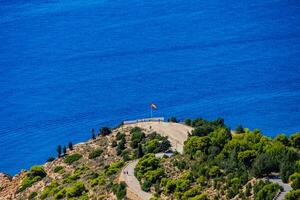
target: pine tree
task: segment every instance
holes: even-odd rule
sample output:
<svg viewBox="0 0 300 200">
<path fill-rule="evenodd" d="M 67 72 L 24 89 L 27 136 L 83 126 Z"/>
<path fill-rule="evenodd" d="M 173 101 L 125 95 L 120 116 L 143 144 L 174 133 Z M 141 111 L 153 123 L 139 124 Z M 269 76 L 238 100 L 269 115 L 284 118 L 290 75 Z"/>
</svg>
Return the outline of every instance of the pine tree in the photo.
<svg viewBox="0 0 300 200">
<path fill-rule="evenodd" d="M 68 146 L 70 150 L 73 150 L 73 146 L 72 142 L 69 142 Z"/>
<path fill-rule="evenodd" d="M 144 154 L 142 149 L 142 145 L 140 143 L 138 146 L 137 157 L 139 158 L 143 157 Z"/>
<path fill-rule="evenodd" d="M 67 149 L 65 145 L 63 148 L 63 154 L 66 155 Z"/>
<path fill-rule="evenodd" d="M 94 140 L 96 138 L 95 133 L 94 127 L 92 130 L 92 139 Z"/>
<path fill-rule="evenodd" d="M 58 145 L 57 148 L 58 157 L 60 157 L 62 152 L 62 148 L 61 145 Z"/>
</svg>

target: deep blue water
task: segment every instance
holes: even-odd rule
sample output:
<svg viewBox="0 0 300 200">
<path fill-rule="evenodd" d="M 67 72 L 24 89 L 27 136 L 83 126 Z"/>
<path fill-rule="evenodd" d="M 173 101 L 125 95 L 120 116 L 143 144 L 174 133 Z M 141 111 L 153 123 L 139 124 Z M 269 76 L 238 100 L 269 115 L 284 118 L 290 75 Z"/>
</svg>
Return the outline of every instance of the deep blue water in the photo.
<svg viewBox="0 0 300 200">
<path fill-rule="evenodd" d="M 154 102 L 160 108 L 153 114 L 157 116 L 176 116 L 180 118 L 201 116 L 211 119 L 221 116 L 233 128 L 240 124 L 252 128 L 258 127 L 267 135 L 272 136 L 283 132 L 289 134 L 300 130 L 300 3 L 296 0 L 277 0 L 227 1 L 165 0 L 161 1 L 137 0 L 10 0 L 0 0 L 0 171 L 13 174 L 34 164 L 42 164 L 50 155 L 54 155 L 57 144 L 67 144 L 69 140 L 74 143 L 87 140 L 90 136 L 90 130 L 105 125 L 116 125 L 123 120 L 149 116 L 149 103 Z"/>
</svg>

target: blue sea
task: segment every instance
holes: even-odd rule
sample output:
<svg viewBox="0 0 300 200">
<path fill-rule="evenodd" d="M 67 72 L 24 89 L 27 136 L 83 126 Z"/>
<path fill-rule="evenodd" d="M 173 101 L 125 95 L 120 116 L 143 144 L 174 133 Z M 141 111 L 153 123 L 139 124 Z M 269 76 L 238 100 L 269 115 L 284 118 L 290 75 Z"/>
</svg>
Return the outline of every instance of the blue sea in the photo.
<svg viewBox="0 0 300 200">
<path fill-rule="evenodd" d="M 300 130 L 300 2 L 296 0 L 269 0 L 235 1 L 211 0 L 207 1 L 187 0 L 113 0 L 0 0 L 0 171 L 11 174 L 17 173 L 22 169 L 28 169 L 31 165 L 44 163 L 49 156 L 55 156 L 57 144 L 66 145 L 70 140 L 74 143 L 85 141 L 91 137 L 91 129 L 106 125 L 115 126 L 124 120 L 149 117 L 150 113 L 149 103 L 155 103 L 158 107 L 153 116 L 175 116 L 179 119 L 201 117 L 212 119 L 222 116 L 228 125 L 233 128 L 240 124 L 250 128 L 260 128 L 266 136 L 274 136 L 279 133 L 291 134 Z"/>
</svg>

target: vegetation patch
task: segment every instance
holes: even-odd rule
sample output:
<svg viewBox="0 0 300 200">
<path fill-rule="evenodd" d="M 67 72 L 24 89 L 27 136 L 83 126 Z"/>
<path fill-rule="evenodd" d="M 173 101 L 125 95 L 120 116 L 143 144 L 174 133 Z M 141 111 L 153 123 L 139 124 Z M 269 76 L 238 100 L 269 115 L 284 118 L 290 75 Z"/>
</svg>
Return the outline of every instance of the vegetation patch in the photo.
<svg viewBox="0 0 300 200">
<path fill-rule="evenodd" d="M 43 167 L 41 166 L 32 166 L 29 171 L 26 175 L 22 181 L 21 186 L 19 189 L 19 191 L 23 191 L 27 188 L 32 186 L 35 183 L 39 181 L 47 175 Z"/>
<path fill-rule="evenodd" d="M 70 165 L 71 164 L 80 159 L 81 157 L 82 159 L 82 155 L 78 153 L 73 153 L 75 154 L 68 155 L 65 157 L 64 162 Z"/>
<path fill-rule="evenodd" d="M 99 157 L 103 152 L 103 150 L 101 149 L 97 149 L 93 151 L 89 154 L 88 158 L 89 156 L 89 159 L 93 159 Z"/>
</svg>

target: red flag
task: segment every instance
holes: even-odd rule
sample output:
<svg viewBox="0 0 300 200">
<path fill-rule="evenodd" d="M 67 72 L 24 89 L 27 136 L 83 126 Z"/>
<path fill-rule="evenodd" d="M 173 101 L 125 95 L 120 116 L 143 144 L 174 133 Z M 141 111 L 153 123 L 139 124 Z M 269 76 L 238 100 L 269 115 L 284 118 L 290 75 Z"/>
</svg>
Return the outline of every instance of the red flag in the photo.
<svg viewBox="0 0 300 200">
<path fill-rule="evenodd" d="M 157 109 L 157 106 L 156 105 L 152 103 L 150 106 L 152 109 Z"/>
</svg>

